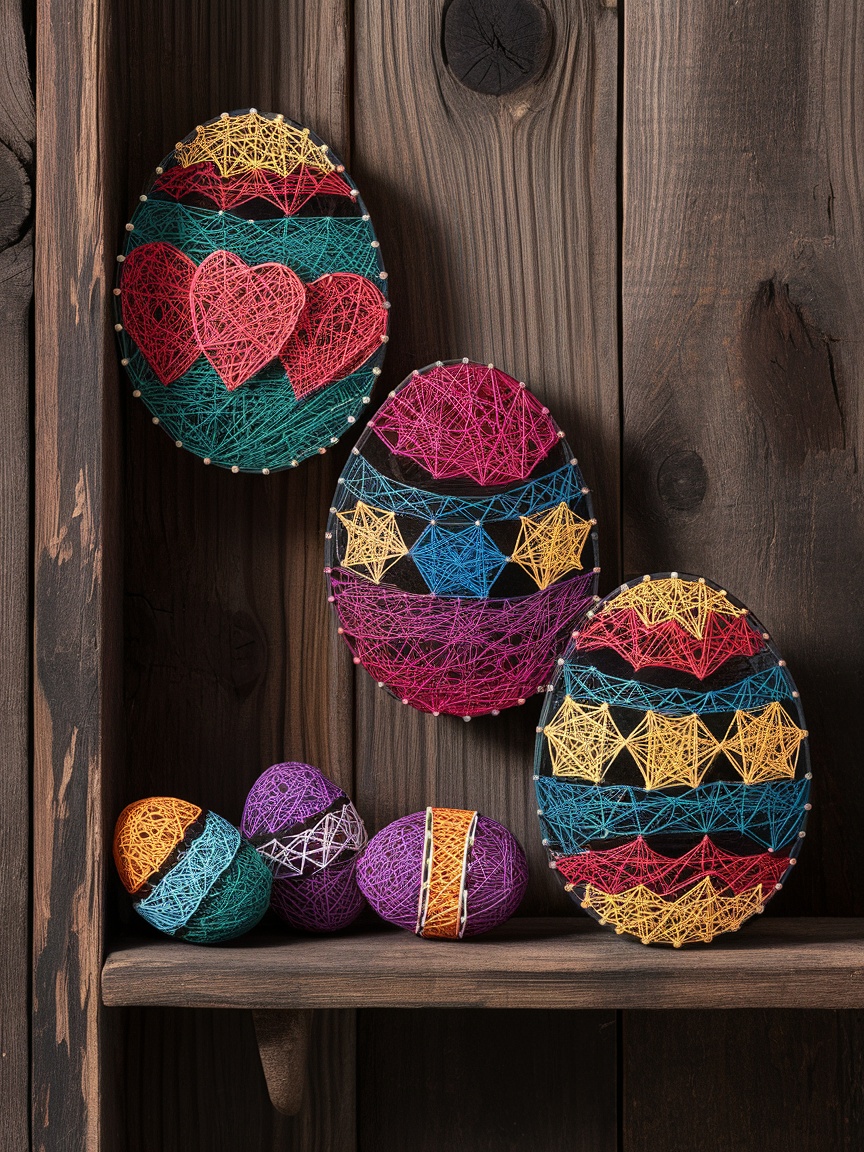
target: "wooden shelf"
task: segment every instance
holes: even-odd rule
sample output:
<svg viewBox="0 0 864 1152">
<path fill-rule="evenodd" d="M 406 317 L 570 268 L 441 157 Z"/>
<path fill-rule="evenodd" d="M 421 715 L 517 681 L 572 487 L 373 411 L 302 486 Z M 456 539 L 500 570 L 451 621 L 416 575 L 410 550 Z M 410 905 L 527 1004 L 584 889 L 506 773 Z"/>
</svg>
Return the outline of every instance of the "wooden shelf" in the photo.
<svg viewBox="0 0 864 1152">
<path fill-rule="evenodd" d="M 363 929 L 330 939 L 256 934 L 235 945 L 209 948 L 170 941 L 137 940 L 121 942 L 109 953 L 101 975 L 104 1004 L 268 1009 L 389 1007 L 606 1008 L 738 1008 L 751 1007 L 864 1008 L 864 918 L 762 919 L 710 945 L 677 950 L 645 946 L 613 934 L 582 918 L 517 919 L 485 937 L 459 943 L 423 940 L 396 930 Z"/>
</svg>

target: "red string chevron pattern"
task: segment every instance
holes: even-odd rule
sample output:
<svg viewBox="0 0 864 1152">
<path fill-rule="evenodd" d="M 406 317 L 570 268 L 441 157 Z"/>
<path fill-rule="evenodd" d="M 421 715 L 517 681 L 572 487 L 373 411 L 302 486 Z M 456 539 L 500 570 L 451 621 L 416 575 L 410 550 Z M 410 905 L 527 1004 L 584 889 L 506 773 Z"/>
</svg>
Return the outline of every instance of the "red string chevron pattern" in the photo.
<svg viewBox="0 0 864 1152">
<path fill-rule="evenodd" d="M 707 835 L 690 851 L 678 857 L 670 858 L 652 849 L 643 837 L 639 837 L 611 850 L 600 851 L 596 850 L 557 858 L 556 867 L 568 882 L 568 890 L 590 884 L 608 894 L 619 894 L 641 885 L 656 895 L 668 897 L 691 887 L 707 876 L 712 876 L 718 891 L 727 890 L 737 896 L 759 884 L 768 893 L 775 886 L 790 866 L 790 858 L 768 852 L 746 856 L 739 856 L 719 849 Z"/>
<path fill-rule="evenodd" d="M 313 168 L 301 168 L 297 171 L 284 175 L 262 169 L 254 169 L 229 177 L 222 177 L 213 162 L 202 162 L 185 168 L 181 166 L 170 167 L 157 177 L 151 188 L 151 194 L 160 193 L 179 201 L 188 198 L 202 198 L 210 201 L 219 211 L 230 211 L 256 200 L 268 202 L 285 215 L 294 215 L 315 195 L 332 195 L 350 198 L 351 188 L 337 171 L 323 172 Z"/>
<path fill-rule="evenodd" d="M 714 614 L 707 620 L 702 637 L 696 637 L 674 619 L 647 627 L 634 609 L 624 611 L 602 612 L 581 625 L 575 644 L 580 651 L 610 647 L 630 663 L 634 670 L 650 667 L 662 667 L 687 672 L 701 680 L 709 676 L 733 656 L 753 656 L 764 647 L 761 635 L 754 630 L 743 616 L 730 619 Z"/>
<path fill-rule="evenodd" d="M 484 486 L 526 479 L 560 437 L 547 409 L 520 383 L 494 367 L 466 362 L 439 365 L 411 377 L 368 424 L 394 453 L 415 460 L 436 479 L 467 477 Z"/>
<path fill-rule="evenodd" d="M 253 376 L 280 353 L 296 325 L 305 301 L 305 289 L 299 277 L 284 264 L 267 263 L 250 266 L 233 253 L 219 250 L 213 253 L 200 264 L 193 278 L 190 289 L 193 326 L 197 343 L 231 392 Z"/>
</svg>

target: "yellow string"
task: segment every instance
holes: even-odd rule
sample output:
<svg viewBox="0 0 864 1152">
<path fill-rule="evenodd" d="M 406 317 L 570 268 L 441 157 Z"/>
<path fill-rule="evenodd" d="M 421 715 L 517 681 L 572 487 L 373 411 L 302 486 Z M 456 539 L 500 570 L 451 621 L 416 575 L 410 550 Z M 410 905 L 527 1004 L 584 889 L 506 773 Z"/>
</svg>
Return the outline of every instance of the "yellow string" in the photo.
<svg viewBox="0 0 864 1152">
<path fill-rule="evenodd" d="M 543 729 L 548 741 L 554 776 L 578 777 L 600 784 L 609 765 L 625 746 L 625 742 L 612 717 L 607 702 L 593 707 L 579 704 L 566 695 L 553 720 Z"/>
<path fill-rule="evenodd" d="M 613 720 L 608 704 L 582 705 L 566 695 L 552 721 L 544 727 L 555 776 L 580 778 L 600 784 L 614 760 L 625 747 L 637 763 L 647 789 L 677 785 L 698 786 L 716 757 L 724 753 L 747 784 L 795 777 L 801 743 L 808 733 L 798 727 L 778 701 L 753 711 L 737 710 L 723 740 L 717 740 L 697 714 L 671 718 L 649 710 L 628 737 L 624 737 Z"/>
<path fill-rule="evenodd" d="M 555 507 L 533 515 L 520 517 L 521 525 L 519 536 L 511 560 L 523 568 L 534 580 L 540 589 L 545 589 L 566 573 L 574 569 L 581 570 L 581 556 L 584 545 L 592 526 L 597 521 L 587 521 L 575 515 L 565 501 Z"/>
<path fill-rule="evenodd" d="M 626 746 L 636 762 L 644 778 L 646 789 L 660 788 L 671 785 L 686 784 L 691 787 L 698 786 L 718 751 L 718 742 L 697 714 L 680 717 L 667 717 L 654 712 L 648 712 L 626 740 Z"/>
<path fill-rule="evenodd" d="M 677 577 L 648 579 L 620 593 L 603 608 L 604 612 L 632 609 L 647 628 L 671 619 L 676 621 L 695 638 L 703 639 L 706 622 L 711 613 L 734 617 L 748 614 L 747 610 L 735 607 L 727 597 L 725 591 L 714 590 L 701 579 L 695 582 Z"/>
<path fill-rule="evenodd" d="M 346 513 L 338 512 L 337 516 L 347 530 L 348 540 L 342 564 L 378 584 L 387 570 L 409 551 L 405 544 L 393 512 L 379 510 L 358 499 L 354 508 Z"/>
<path fill-rule="evenodd" d="M 582 907 L 592 909 L 603 924 L 611 924 L 618 934 L 631 934 L 645 943 L 666 943 L 677 947 L 690 942 L 708 942 L 719 933 L 737 930 L 745 920 L 763 908 L 763 890 L 760 884 L 737 895 L 723 896 L 715 889 L 710 876 L 705 876 L 699 883 L 674 900 L 665 900 L 641 884 L 620 894 L 609 894 L 589 884 L 585 889 Z"/>
<path fill-rule="evenodd" d="M 419 935 L 432 938 L 459 938 L 462 930 L 466 858 L 472 844 L 477 812 L 455 809 L 429 808 L 427 812 L 427 837 L 431 851 L 429 874 L 421 895 Z"/>
<path fill-rule="evenodd" d="M 774 701 L 758 712 L 737 711 L 723 743 L 723 751 L 735 765 L 745 783 L 750 784 L 795 776 L 800 746 L 807 733 L 796 725 L 779 702 Z"/>
<path fill-rule="evenodd" d="M 335 167 L 324 150 L 311 140 L 308 129 L 299 129 L 287 123 L 282 116 L 270 120 L 254 110 L 236 117 L 225 114 L 211 124 L 197 127 L 194 140 L 176 145 L 175 156 L 183 167 L 202 162 L 212 162 L 223 177 L 259 170 L 269 171 L 285 176 L 305 168 L 324 173 L 332 171 Z"/>
</svg>

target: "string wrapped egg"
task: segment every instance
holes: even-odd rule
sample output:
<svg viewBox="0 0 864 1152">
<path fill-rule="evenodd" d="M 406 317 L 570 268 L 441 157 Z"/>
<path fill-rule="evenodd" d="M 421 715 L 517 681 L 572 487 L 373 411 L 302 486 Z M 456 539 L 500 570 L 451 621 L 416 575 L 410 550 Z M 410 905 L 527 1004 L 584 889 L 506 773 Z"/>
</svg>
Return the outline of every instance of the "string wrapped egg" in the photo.
<svg viewBox="0 0 864 1152">
<path fill-rule="evenodd" d="M 121 812 L 115 827 L 113 850 L 117 870 L 138 914 L 162 933 L 193 943 L 214 943 L 238 937 L 254 927 L 267 911 L 272 877 L 256 852 L 227 820 L 188 802 L 170 797 L 151 797 L 131 803 Z"/>
<path fill-rule="evenodd" d="M 372 909 L 386 921 L 427 938 L 458 939 L 487 932 L 512 916 L 522 900 L 529 877 L 524 852 L 513 834 L 501 824 L 474 811 L 433 807 L 392 822 L 374 836 L 358 861 L 358 883 Z"/>
<path fill-rule="evenodd" d="M 356 879 L 357 856 L 367 842 L 365 825 L 347 794 L 313 766 L 288 761 L 271 766 L 253 784 L 244 807 L 240 828 L 273 874 L 271 905 L 276 913 L 294 927 L 315 932 L 333 932 L 345 927 L 356 919 L 365 904 Z"/>
</svg>

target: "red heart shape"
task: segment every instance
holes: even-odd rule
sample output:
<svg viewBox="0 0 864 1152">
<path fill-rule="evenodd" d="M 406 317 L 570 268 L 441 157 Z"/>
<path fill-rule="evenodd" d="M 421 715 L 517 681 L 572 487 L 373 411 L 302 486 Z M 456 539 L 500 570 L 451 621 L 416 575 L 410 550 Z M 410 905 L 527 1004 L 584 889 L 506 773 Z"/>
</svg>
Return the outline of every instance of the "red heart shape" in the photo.
<svg viewBox="0 0 864 1152">
<path fill-rule="evenodd" d="M 303 308 L 305 293 L 304 284 L 289 267 L 274 262 L 250 266 L 233 253 L 219 250 L 207 257 L 199 266 L 191 283 L 190 294 L 193 326 L 198 345 L 231 392 L 254 375 L 280 352 L 293 331 Z"/>
<path fill-rule="evenodd" d="M 319 278 L 306 286 L 306 302 L 296 327 L 281 355 L 290 383 L 297 398 L 301 399 L 322 386 L 344 377 L 361 366 L 381 343 L 387 329 L 387 312 L 383 295 L 371 281 L 360 275 L 349 273 L 334 273 Z"/>
<path fill-rule="evenodd" d="M 183 375 L 197 359 L 199 352 L 192 328 L 190 306 L 190 289 L 197 267 L 183 252 L 164 242 L 153 242 L 136 247 L 125 257 L 120 278 L 120 297 L 123 324 L 160 381 L 166 386 Z"/>
</svg>

